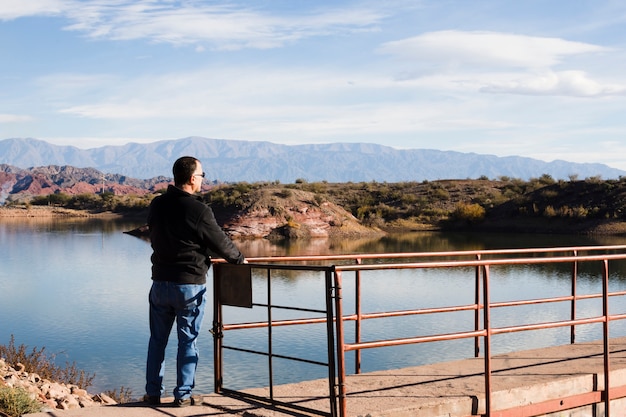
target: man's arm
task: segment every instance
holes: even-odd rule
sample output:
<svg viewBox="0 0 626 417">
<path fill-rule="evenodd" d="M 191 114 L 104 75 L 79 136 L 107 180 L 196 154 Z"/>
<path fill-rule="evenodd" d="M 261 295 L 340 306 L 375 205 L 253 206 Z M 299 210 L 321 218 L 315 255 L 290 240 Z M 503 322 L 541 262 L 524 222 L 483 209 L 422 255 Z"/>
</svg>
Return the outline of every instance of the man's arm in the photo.
<svg viewBox="0 0 626 417">
<path fill-rule="evenodd" d="M 198 231 L 204 243 L 209 250 L 221 256 L 230 263 L 240 264 L 245 262 L 245 258 L 227 234 L 223 230 L 216 220 L 210 207 L 207 207 L 202 216 L 198 225 Z"/>
</svg>

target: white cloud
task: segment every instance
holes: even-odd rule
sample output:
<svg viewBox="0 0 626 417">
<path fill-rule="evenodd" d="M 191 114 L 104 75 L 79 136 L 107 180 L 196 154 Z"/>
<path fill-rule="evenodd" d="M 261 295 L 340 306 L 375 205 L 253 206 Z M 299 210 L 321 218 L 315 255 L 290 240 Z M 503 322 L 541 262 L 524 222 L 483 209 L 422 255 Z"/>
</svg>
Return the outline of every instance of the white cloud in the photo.
<svg viewBox="0 0 626 417">
<path fill-rule="evenodd" d="M 378 51 L 401 59 L 408 63 L 408 69 L 404 69 L 396 77 L 397 81 L 407 86 L 411 85 L 435 91 L 451 91 L 470 94 L 475 92 L 522 95 L 545 95 L 583 97 L 599 97 L 625 95 L 626 84 L 603 81 L 588 71 L 575 67 L 583 65 L 592 68 L 597 59 L 588 59 L 591 54 L 599 55 L 612 50 L 606 47 L 554 38 L 518 35 L 505 33 L 485 32 L 438 31 L 384 44 Z M 600 73 L 603 69 L 595 66 L 596 72 Z"/>
<path fill-rule="evenodd" d="M 582 54 L 604 52 L 609 51 L 609 48 L 580 42 L 574 42 L 556 38 L 519 35 L 515 34 L 480 31 L 469 32 L 465 31 L 448 30 L 425 33 L 414 37 L 396 41 L 387 42 L 380 47 L 379 51 L 388 54 L 419 64 L 426 62 L 435 67 L 460 70 L 466 70 L 474 68 L 548 68 L 560 63 L 565 57 Z"/>
<path fill-rule="evenodd" d="M 45 15 L 61 15 L 69 20 L 66 30 L 84 32 L 88 37 L 116 40 L 127 40 L 144 39 L 178 45 L 205 43 L 212 49 L 273 48 L 307 37 L 374 30 L 386 14 L 375 9 L 352 7 L 346 8 L 326 6 L 316 10 L 299 10 L 298 14 L 285 14 L 265 12 L 247 3 L 222 3 L 198 1 L 174 2 L 166 0 L 3 0 L 0 4 L 0 20 L 10 20 L 22 17 Z"/>
<path fill-rule="evenodd" d="M 388 78 L 357 72 L 346 73 L 300 68 L 251 68 L 224 67 L 179 73 L 169 73 L 156 76 L 121 79 L 98 77 L 90 79 L 95 83 L 104 82 L 98 87 L 99 93 L 68 98 L 64 101 L 80 104 L 62 107 L 60 113 L 96 120 L 120 121 L 125 120 L 165 122 L 185 120 L 188 128 L 202 124 L 214 130 L 220 129 L 229 131 L 231 135 L 249 138 L 290 137 L 296 132 L 299 138 L 325 138 L 346 135 L 383 135 L 435 129 L 461 129 L 465 123 L 479 123 L 474 119 L 462 120 L 456 127 L 444 122 L 445 117 L 455 111 L 455 103 L 436 103 L 426 97 L 420 100 L 396 101 L 395 93 L 406 94 L 407 87 Z M 67 81 L 57 77 L 53 83 L 48 79 L 40 84 L 63 86 L 65 92 L 93 91 L 87 83 L 90 77 L 67 75 Z"/>
<path fill-rule="evenodd" d="M 626 94 L 626 85 L 602 84 L 590 79 L 586 73 L 582 71 L 562 71 L 560 72 L 547 72 L 525 77 L 515 80 L 500 83 L 496 83 L 483 87 L 480 91 L 490 93 L 499 93 L 533 95 L 555 95 L 587 97 L 622 95 Z"/>
<path fill-rule="evenodd" d="M 339 31 L 355 31 L 370 30 L 382 19 L 383 15 L 368 9 L 346 11 L 341 9 L 314 11 L 297 15 L 284 15 L 265 13 L 253 8 L 239 5 L 221 4 L 209 4 L 199 1 L 191 1 L 180 4 L 166 1 L 138 1 L 118 0 L 113 8 L 110 1 L 101 0 L 82 3 L 66 10 L 67 16 L 74 22 L 65 29 L 85 32 L 89 37 L 119 40 L 146 39 L 178 45 L 202 43 L 207 43 L 212 49 L 271 48 L 306 37 L 325 35 Z"/>
<path fill-rule="evenodd" d="M 23 17 L 42 15 L 56 15 L 61 13 L 66 7 L 66 3 L 62 0 L 3 0 L 0 3 L 0 20 L 11 20 Z"/>
<path fill-rule="evenodd" d="M 63 74 L 39 80 L 45 96 L 63 97 L 62 102 L 80 103 L 63 107 L 62 112 L 91 118 L 120 119 L 159 117 L 179 117 L 184 119 L 229 114 L 237 118 L 263 115 L 268 116 L 277 111 L 281 118 L 305 108 L 309 111 L 314 106 L 335 108 L 339 105 L 377 101 L 381 97 L 372 95 L 371 91 L 379 91 L 394 84 L 389 80 L 355 73 L 348 74 L 310 70 L 302 68 L 222 67 L 185 72 L 173 72 L 152 76 L 143 75 L 136 78 L 125 78 L 101 76 L 86 76 L 78 74 Z"/>
<path fill-rule="evenodd" d="M 28 122 L 33 120 L 34 119 L 30 116 L 24 115 L 4 114 L 0 114 L 0 123 L 13 123 Z"/>
</svg>

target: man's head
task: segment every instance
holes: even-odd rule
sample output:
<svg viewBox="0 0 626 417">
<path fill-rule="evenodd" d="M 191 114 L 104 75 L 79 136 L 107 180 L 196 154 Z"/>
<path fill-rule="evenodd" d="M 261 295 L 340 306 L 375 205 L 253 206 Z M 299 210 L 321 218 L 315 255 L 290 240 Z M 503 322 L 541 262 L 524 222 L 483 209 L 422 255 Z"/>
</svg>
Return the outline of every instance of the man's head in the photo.
<svg viewBox="0 0 626 417">
<path fill-rule="evenodd" d="M 176 160 L 173 166 L 173 173 L 175 186 L 191 193 L 198 192 L 201 190 L 202 182 L 202 178 L 204 177 L 204 173 L 202 170 L 202 166 L 199 160 L 193 157 L 185 156 Z"/>
</svg>

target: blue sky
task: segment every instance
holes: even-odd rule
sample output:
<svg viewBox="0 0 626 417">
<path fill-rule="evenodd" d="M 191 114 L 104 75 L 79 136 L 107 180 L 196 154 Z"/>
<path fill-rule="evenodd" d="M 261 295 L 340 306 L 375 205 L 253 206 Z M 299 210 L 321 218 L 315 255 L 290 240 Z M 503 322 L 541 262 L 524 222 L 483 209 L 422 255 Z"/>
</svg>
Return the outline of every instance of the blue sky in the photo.
<svg viewBox="0 0 626 417">
<path fill-rule="evenodd" d="M 133 0 L 1 0 L 0 7 L 0 138 L 33 137 L 57 144 L 85 148 L 197 136 L 291 144 L 345 142 L 377 143 L 399 148 L 451 150 L 503 156 L 520 155 L 547 161 L 600 162 L 626 171 L 626 2 L 619 0 L 366 0 L 360 1 L 300 0 L 217 1 Z"/>
</svg>

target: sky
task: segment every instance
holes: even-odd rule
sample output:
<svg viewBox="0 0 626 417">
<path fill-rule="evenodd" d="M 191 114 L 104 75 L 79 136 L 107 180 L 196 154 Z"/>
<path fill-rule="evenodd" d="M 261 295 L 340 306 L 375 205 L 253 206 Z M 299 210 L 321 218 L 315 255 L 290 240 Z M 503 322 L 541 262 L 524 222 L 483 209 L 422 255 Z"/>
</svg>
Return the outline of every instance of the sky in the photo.
<svg viewBox="0 0 626 417">
<path fill-rule="evenodd" d="M 626 171 L 626 3 L 622 0 L 271 0 L 228 1 L 174 0 L 0 0 L 0 139 L 33 137 L 55 144 L 89 148 L 185 138 L 191 136 L 233 140 L 264 141 L 288 145 L 345 142 L 376 143 L 400 149 L 430 149 L 575 162 L 603 163 Z"/>
</svg>

